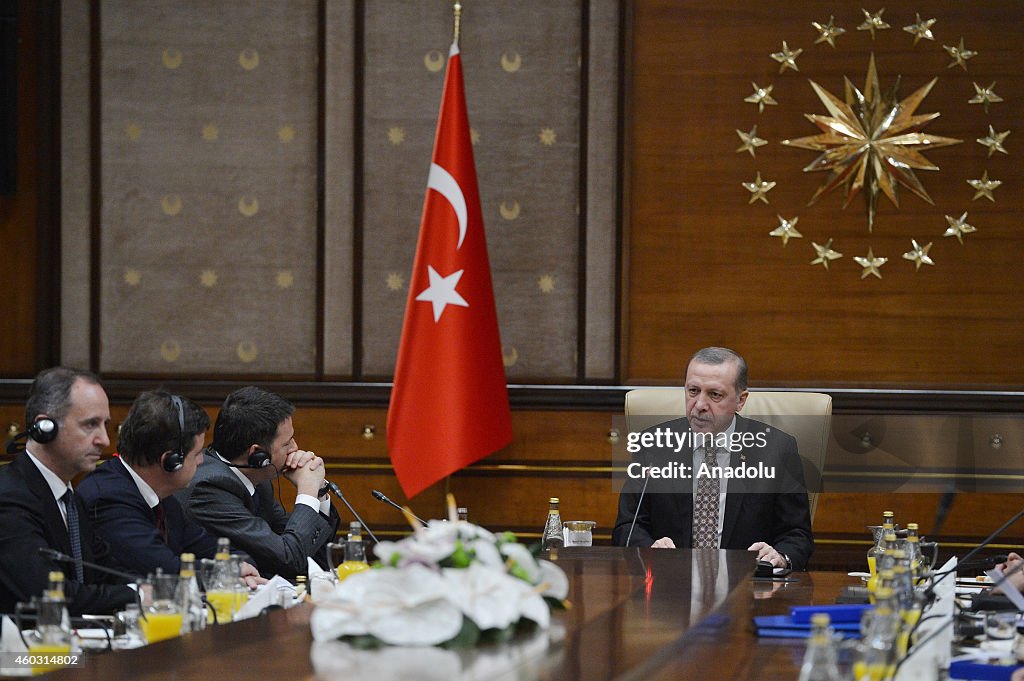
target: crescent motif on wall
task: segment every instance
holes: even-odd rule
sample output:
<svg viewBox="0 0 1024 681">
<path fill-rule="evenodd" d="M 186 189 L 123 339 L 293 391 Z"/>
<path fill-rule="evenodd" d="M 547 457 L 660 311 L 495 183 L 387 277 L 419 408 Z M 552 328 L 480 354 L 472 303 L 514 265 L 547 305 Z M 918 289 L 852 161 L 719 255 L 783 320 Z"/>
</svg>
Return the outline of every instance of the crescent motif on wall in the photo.
<svg viewBox="0 0 1024 681">
<path fill-rule="evenodd" d="M 241 52 L 239 56 L 239 64 L 246 70 L 254 70 L 259 64 L 259 55 L 256 50 L 246 49 Z"/>
<path fill-rule="evenodd" d="M 181 347 L 175 340 L 165 340 L 160 347 L 160 354 L 163 359 L 168 362 L 173 362 L 177 360 L 181 353 Z"/>
<path fill-rule="evenodd" d="M 499 207 L 500 213 L 503 219 L 510 221 L 517 219 L 520 213 L 520 206 L 518 202 L 514 200 L 510 203 L 502 201 Z"/>
<path fill-rule="evenodd" d="M 243 216 L 250 217 L 254 216 L 259 210 L 259 204 L 258 199 L 254 196 L 244 196 L 239 199 L 238 206 L 238 210 Z"/>
<path fill-rule="evenodd" d="M 501 62 L 501 66 L 506 72 L 511 73 L 518 71 L 521 66 L 522 58 L 518 52 L 513 52 L 511 58 L 509 57 L 508 52 L 502 53 Z"/>
<path fill-rule="evenodd" d="M 237 355 L 242 362 L 249 363 L 253 361 L 257 358 L 258 352 L 255 343 L 251 341 L 241 341 L 237 346 L 236 351 Z"/>
<path fill-rule="evenodd" d="M 162 60 L 165 67 L 169 69 L 175 69 L 181 65 L 183 58 L 181 53 L 179 50 L 165 49 L 162 53 Z"/>
<path fill-rule="evenodd" d="M 435 73 L 440 71 L 444 65 L 444 56 L 440 51 L 432 50 L 427 52 L 424 58 L 424 64 L 428 71 Z"/>
<path fill-rule="evenodd" d="M 468 218 L 466 201 L 462 190 L 453 176 L 440 166 L 432 163 L 428 178 L 428 190 L 433 189 L 442 195 L 451 205 L 456 214 L 459 225 L 459 235 L 457 250 L 461 247 L 466 234 Z"/>
<path fill-rule="evenodd" d="M 178 214 L 182 207 L 182 199 L 177 195 L 164 195 L 161 200 L 161 206 L 162 210 L 166 215 L 173 216 Z"/>
</svg>

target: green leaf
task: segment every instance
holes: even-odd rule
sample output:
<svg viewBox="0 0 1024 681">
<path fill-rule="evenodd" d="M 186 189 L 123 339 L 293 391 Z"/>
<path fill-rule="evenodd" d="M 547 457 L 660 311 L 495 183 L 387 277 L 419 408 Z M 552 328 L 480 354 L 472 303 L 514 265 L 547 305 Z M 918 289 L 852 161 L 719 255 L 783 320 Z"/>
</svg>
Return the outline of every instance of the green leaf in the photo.
<svg viewBox="0 0 1024 681">
<path fill-rule="evenodd" d="M 447 648 L 468 647 L 473 647 L 480 641 L 481 635 L 481 631 L 475 623 L 468 617 L 463 617 L 462 626 L 459 633 L 451 639 L 441 644 L 441 647 Z"/>
</svg>

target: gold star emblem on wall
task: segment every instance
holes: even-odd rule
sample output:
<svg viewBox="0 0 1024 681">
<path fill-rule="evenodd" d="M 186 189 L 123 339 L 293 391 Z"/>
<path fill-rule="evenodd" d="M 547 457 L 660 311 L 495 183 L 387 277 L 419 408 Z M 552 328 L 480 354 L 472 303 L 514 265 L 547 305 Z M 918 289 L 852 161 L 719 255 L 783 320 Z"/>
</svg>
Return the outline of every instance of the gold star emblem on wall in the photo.
<svg viewBox="0 0 1024 681">
<path fill-rule="evenodd" d="M 986 198 L 995 203 L 993 191 L 1003 183 L 998 180 L 990 180 L 988 176 L 987 170 L 985 170 L 981 179 L 970 179 L 966 181 L 975 191 L 972 201 L 982 197 Z"/>
<path fill-rule="evenodd" d="M 829 239 L 824 245 L 820 245 L 815 242 L 811 242 L 817 257 L 810 261 L 811 266 L 821 264 L 825 270 L 829 270 L 829 262 L 843 257 L 843 254 L 832 249 L 832 239 Z"/>
<path fill-rule="evenodd" d="M 977 52 L 965 48 L 964 40 L 961 36 L 958 46 L 951 46 L 943 45 L 944 49 L 947 53 L 954 61 L 947 65 L 947 68 L 952 68 L 959 65 L 966 73 L 967 69 L 967 61 L 973 57 L 977 56 Z"/>
<path fill-rule="evenodd" d="M 289 270 L 279 270 L 275 276 L 275 282 L 277 287 L 283 289 L 290 288 L 294 283 L 294 274 Z"/>
<path fill-rule="evenodd" d="M 752 82 L 754 92 L 742 101 L 757 104 L 759 114 L 764 111 L 764 105 L 776 105 L 779 103 L 770 95 L 774 86 L 770 84 L 763 88 L 758 86 L 756 82 Z"/>
<path fill-rule="evenodd" d="M 538 287 L 541 292 L 545 294 L 549 294 L 553 292 L 555 288 L 555 280 L 553 276 L 549 274 L 539 276 L 538 281 Z"/>
<path fill-rule="evenodd" d="M 546 146 L 551 146 L 555 144 L 556 140 L 556 131 L 552 128 L 543 128 L 539 134 L 539 139 L 542 144 Z"/>
<path fill-rule="evenodd" d="M 980 144 L 984 146 L 988 149 L 988 155 L 989 159 L 996 151 L 1004 154 L 1009 154 L 1003 145 L 1006 138 L 1011 134 L 1010 130 L 996 133 L 992 125 L 989 125 L 988 136 L 975 140 Z"/>
<path fill-rule="evenodd" d="M 780 225 L 769 232 L 770 236 L 781 238 L 784 247 L 787 245 L 790 238 L 802 238 L 802 234 L 794 228 L 799 220 L 798 216 L 788 220 L 777 214 Z"/>
<path fill-rule="evenodd" d="M 401 291 L 404 287 L 404 279 L 402 275 L 396 272 L 389 272 L 386 278 L 386 285 L 389 290 L 394 291 Z"/>
<path fill-rule="evenodd" d="M 865 21 L 857 27 L 857 31 L 870 31 L 872 40 L 876 38 L 876 31 L 889 29 L 890 25 L 883 20 L 882 15 L 886 9 L 882 8 L 873 14 L 862 8 L 865 19 Z"/>
<path fill-rule="evenodd" d="M 201 132 L 202 138 L 206 141 L 216 141 L 219 137 L 219 127 L 212 122 L 207 124 L 203 127 Z"/>
<path fill-rule="evenodd" d="M 291 142 L 295 137 L 296 131 L 293 125 L 284 125 L 279 128 L 277 135 L 280 142 L 285 143 Z"/>
<path fill-rule="evenodd" d="M 867 255 L 863 257 L 857 256 L 853 258 L 856 263 L 862 267 L 861 280 L 870 275 L 883 279 L 879 269 L 887 262 L 888 258 L 880 257 L 875 256 L 870 247 Z"/>
<path fill-rule="evenodd" d="M 212 288 L 217 284 L 218 276 L 215 271 L 211 269 L 207 269 L 202 271 L 199 277 L 200 284 L 207 288 Z"/>
<path fill-rule="evenodd" d="M 403 127 L 395 126 L 388 129 L 387 136 L 390 143 L 396 146 L 402 144 L 406 138 L 406 133 Z"/>
<path fill-rule="evenodd" d="M 130 268 L 125 270 L 123 277 L 124 282 L 130 286 L 137 286 L 141 281 L 142 276 L 140 271 L 134 268 Z"/>
<path fill-rule="evenodd" d="M 971 104 L 982 104 L 986 113 L 988 113 L 990 104 L 1004 101 L 1001 97 L 994 92 L 995 81 L 986 88 L 982 88 L 975 82 L 973 85 L 976 92 L 975 96 L 967 101 Z"/>
<path fill-rule="evenodd" d="M 933 260 L 927 255 L 932 246 L 932 241 L 922 247 L 916 240 L 912 240 L 912 250 L 902 254 L 902 258 L 915 263 L 915 271 L 919 271 L 921 264 L 934 265 Z"/>
<path fill-rule="evenodd" d="M 811 25 L 815 28 L 819 35 L 814 44 L 818 44 L 824 42 L 828 43 L 834 50 L 836 46 L 834 39 L 847 31 L 842 28 L 834 26 L 834 16 L 830 16 L 829 20 L 826 25 L 814 21 Z"/>
<path fill-rule="evenodd" d="M 739 129 L 735 130 L 741 141 L 741 146 L 735 150 L 738 153 L 748 151 L 752 157 L 756 157 L 756 148 L 767 145 L 767 141 L 757 136 L 757 127 L 755 124 L 749 132 L 744 132 Z"/>
<path fill-rule="evenodd" d="M 847 188 L 844 208 L 861 190 L 865 190 L 869 232 L 873 229 L 879 193 L 883 193 L 898 207 L 897 185 L 902 185 L 927 202 L 934 203 L 914 173 L 915 169 L 938 170 L 921 154 L 922 150 L 958 144 L 960 140 L 920 132 L 927 123 L 938 117 L 938 113 L 915 116 L 914 112 L 936 83 L 936 78 L 901 101 L 894 93 L 887 97 L 882 94 L 873 53 L 869 62 L 863 93 L 846 80 L 847 97 L 845 102 L 812 81 L 811 86 L 830 114 L 807 116 L 810 120 L 823 130 L 824 134 L 790 140 L 783 140 L 781 144 L 822 152 L 817 159 L 805 168 L 805 172 L 828 170 L 830 174 L 810 200 L 809 206 L 844 183 Z"/>
<path fill-rule="evenodd" d="M 965 212 L 958 218 L 954 218 L 949 215 L 945 215 L 948 226 L 943 236 L 955 236 L 962 245 L 963 243 L 963 235 L 977 231 L 975 227 L 966 222 L 969 213 Z"/>
<path fill-rule="evenodd" d="M 137 123 L 129 123 L 124 126 L 124 131 L 127 138 L 132 141 L 137 141 L 141 137 L 142 129 Z"/>
<path fill-rule="evenodd" d="M 471 127 L 470 132 L 471 143 L 474 145 L 478 144 L 481 138 L 479 131 L 475 128 Z"/>
<path fill-rule="evenodd" d="M 749 205 L 758 199 L 766 204 L 769 204 L 766 193 L 776 186 L 776 182 L 772 181 L 763 181 L 758 170 L 754 182 L 742 182 L 741 185 L 751 193 L 748 203 Z"/>
<path fill-rule="evenodd" d="M 802 49 L 790 50 L 785 39 L 782 43 L 782 50 L 771 54 L 771 58 L 780 64 L 779 74 L 783 73 L 788 68 L 796 71 L 800 71 L 795 61 L 803 51 Z"/>
<path fill-rule="evenodd" d="M 925 21 L 921 19 L 920 14 L 915 13 L 916 21 L 914 24 L 903 27 L 904 31 L 914 35 L 914 45 L 917 45 L 920 39 L 934 40 L 931 28 L 936 22 L 935 18 L 930 19 Z"/>
</svg>

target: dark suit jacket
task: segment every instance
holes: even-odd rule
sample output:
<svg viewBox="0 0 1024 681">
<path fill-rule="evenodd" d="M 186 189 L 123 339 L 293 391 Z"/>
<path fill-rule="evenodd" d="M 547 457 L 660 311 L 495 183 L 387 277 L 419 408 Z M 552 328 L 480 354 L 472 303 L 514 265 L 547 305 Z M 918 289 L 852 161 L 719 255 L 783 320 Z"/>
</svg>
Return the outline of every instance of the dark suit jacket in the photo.
<svg viewBox="0 0 1024 681">
<path fill-rule="evenodd" d="M 272 482 L 268 481 L 256 486 L 256 493 L 253 497 L 231 469 L 219 459 L 211 455 L 198 468 L 189 488 L 181 493 L 187 513 L 214 537 L 228 537 L 233 548 L 246 552 L 262 575 L 268 578 L 276 574 L 293 581 L 298 574 L 308 574 L 307 557 L 312 557 L 322 567 L 328 567 L 326 559 L 326 544 L 334 539 L 340 518 L 332 506 L 329 518 L 303 504 L 297 504 L 290 516 L 275 499 Z"/>
<path fill-rule="evenodd" d="M 803 570 L 813 550 L 810 514 L 801 461 L 795 440 L 791 435 L 760 422 L 736 416 L 736 434 L 764 432 L 766 445 L 732 453 L 731 466 L 764 464 L 775 468 L 776 480 L 770 483 L 733 478 L 728 481 L 721 548 L 744 550 L 757 541 L 765 541 L 790 558 L 794 569 Z M 693 499 L 691 480 L 680 481 L 672 494 L 652 480 L 641 500 L 641 481 L 630 480 L 620 494 L 618 515 L 613 533 L 613 543 L 624 546 L 635 516 L 636 522 L 628 543 L 633 546 L 648 546 L 661 537 L 670 537 L 678 548 L 691 547 Z M 690 431 L 688 422 L 684 417 L 658 426 L 682 433 Z M 692 448 L 685 448 L 672 457 L 688 466 L 692 465 Z M 655 459 L 644 462 L 657 465 L 665 456 L 664 452 L 645 452 L 639 454 Z M 741 461 L 741 453 L 747 461 Z"/>
<path fill-rule="evenodd" d="M 76 489 L 87 509 L 94 531 L 111 546 L 111 559 L 127 572 L 143 575 L 153 573 L 158 566 L 166 573 L 177 574 L 180 567 L 180 555 L 184 552 L 194 553 L 197 558 L 213 558 L 216 548 L 216 538 L 208 534 L 203 527 L 188 519 L 178 500 L 173 495 L 161 501 L 161 506 L 164 510 L 167 538 L 166 543 L 159 531 L 154 510 L 149 507 L 128 470 L 121 461 L 112 460 L 100 466 L 80 483 Z"/>
<path fill-rule="evenodd" d="M 109 614 L 136 600 L 135 592 L 116 578 L 85 567 L 85 584 L 77 581 L 73 565 L 56 562 L 38 553 L 40 547 L 51 548 L 70 555 L 72 550 L 68 533 L 58 504 L 44 478 L 26 454 L 19 454 L 11 463 L 0 468 L 0 612 L 14 612 L 16 602 L 28 602 L 32 597 L 41 595 L 48 584 L 48 572 L 58 570 L 65 573 L 65 593 L 70 614 Z M 76 495 L 79 512 L 80 538 L 84 560 L 106 563 L 107 550 L 94 536 L 85 508 Z"/>
</svg>

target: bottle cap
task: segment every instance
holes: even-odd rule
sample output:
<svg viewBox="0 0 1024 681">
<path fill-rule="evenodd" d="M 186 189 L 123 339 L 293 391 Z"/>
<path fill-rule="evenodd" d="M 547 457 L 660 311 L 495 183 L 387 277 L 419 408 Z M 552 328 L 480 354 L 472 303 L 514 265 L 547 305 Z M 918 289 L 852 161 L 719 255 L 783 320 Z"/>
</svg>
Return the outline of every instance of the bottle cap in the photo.
<svg viewBox="0 0 1024 681">
<path fill-rule="evenodd" d="M 549 497 L 549 503 L 552 504 L 558 504 L 559 502 L 559 498 L 555 497 L 551 497 L 550 499 Z"/>
<path fill-rule="evenodd" d="M 53 581 L 64 581 L 64 573 L 60 571 L 51 571 L 48 575 L 48 580 L 52 582 Z"/>
<path fill-rule="evenodd" d="M 823 612 L 815 613 L 811 616 L 811 621 L 812 625 L 819 626 L 828 626 L 830 623 L 830 614 Z"/>
<path fill-rule="evenodd" d="M 195 557 L 194 553 L 187 552 L 181 554 L 180 559 L 183 562 L 195 562 Z"/>
</svg>

